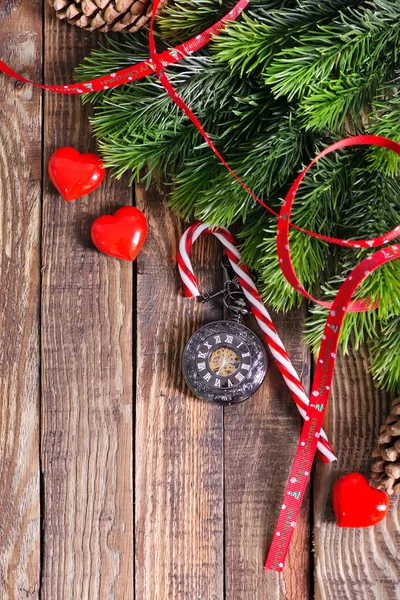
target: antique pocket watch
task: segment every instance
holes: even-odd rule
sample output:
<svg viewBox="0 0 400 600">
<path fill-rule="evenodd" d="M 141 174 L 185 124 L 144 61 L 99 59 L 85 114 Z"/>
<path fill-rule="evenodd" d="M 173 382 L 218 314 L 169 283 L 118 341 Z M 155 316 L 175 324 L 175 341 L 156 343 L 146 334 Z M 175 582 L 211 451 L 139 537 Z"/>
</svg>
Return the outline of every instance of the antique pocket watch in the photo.
<svg viewBox="0 0 400 600">
<path fill-rule="evenodd" d="M 255 333 L 241 323 L 242 317 L 248 313 L 244 297 L 236 280 L 227 279 L 224 290 L 212 296 L 206 295 L 200 298 L 204 303 L 223 293 L 224 304 L 231 316 L 232 320 L 222 320 L 210 323 L 202 327 L 191 336 L 184 349 L 182 365 L 184 377 L 187 384 L 198 397 L 213 403 L 225 405 L 237 404 L 247 399 L 255 393 L 263 381 L 267 370 L 267 359 L 263 344 Z"/>
</svg>

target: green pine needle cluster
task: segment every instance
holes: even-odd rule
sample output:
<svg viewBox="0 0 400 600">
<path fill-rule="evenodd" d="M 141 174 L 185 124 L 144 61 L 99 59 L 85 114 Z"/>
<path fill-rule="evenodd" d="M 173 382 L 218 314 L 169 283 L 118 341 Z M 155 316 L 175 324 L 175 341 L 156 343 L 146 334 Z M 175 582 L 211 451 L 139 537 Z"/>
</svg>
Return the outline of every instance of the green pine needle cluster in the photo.
<svg viewBox="0 0 400 600">
<path fill-rule="evenodd" d="M 400 0 L 252 0 L 245 14 L 204 49 L 167 70 L 172 83 L 199 118 L 225 158 L 247 185 L 277 211 L 293 179 L 318 151 L 347 134 L 368 133 L 385 136 L 400 142 L 400 94 L 397 87 L 400 73 Z M 240 240 L 244 261 L 258 273 L 260 289 L 269 307 L 286 311 L 304 301 L 284 280 L 276 257 L 276 221 L 234 181 L 210 150 L 191 123 L 172 102 L 155 76 L 134 83 L 83 98 L 94 103 L 93 127 L 105 162 L 119 176 L 128 171 L 133 180 L 164 180 L 170 187 L 170 206 L 186 219 L 196 218 L 227 226 L 237 221 L 242 222 Z M 399 158 L 392 152 L 375 147 L 342 151 L 321 160 L 306 177 L 295 204 L 292 219 L 298 225 L 330 236 L 352 239 L 373 237 L 393 228 L 400 222 Z M 395 260 L 369 276 L 356 295 L 380 300 L 378 310 L 347 315 L 340 339 L 345 350 L 372 339 L 371 368 L 378 385 L 400 392 L 400 356 L 396 352 L 400 342 L 400 264 Z M 323 243 L 292 229 L 290 236 L 293 263 L 303 285 L 317 297 L 331 300 L 350 271 L 372 251 L 355 251 Z M 158 21 L 158 42 L 160 50 L 196 35 L 233 7 L 235 0 L 175 0 Z M 144 32 L 136 36 L 126 36 L 92 52 L 78 69 L 78 79 L 92 78 L 148 59 L 148 40 Z M 312 348 L 317 351 L 328 313 L 319 306 L 311 306 L 305 336 Z"/>
</svg>

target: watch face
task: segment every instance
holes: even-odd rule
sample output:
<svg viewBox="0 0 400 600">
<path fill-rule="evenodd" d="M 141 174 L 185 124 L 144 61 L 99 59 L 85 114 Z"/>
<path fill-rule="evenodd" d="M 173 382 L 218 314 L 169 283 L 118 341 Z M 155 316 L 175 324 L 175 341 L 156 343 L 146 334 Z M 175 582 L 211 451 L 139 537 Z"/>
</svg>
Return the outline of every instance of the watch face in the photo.
<svg viewBox="0 0 400 600">
<path fill-rule="evenodd" d="M 262 383 L 267 369 L 267 361 L 263 345 L 257 336 L 245 326 L 231 321 L 217 321 L 203 327 L 192 336 L 185 347 L 183 358 L 183 372 L 187 383 L 194 393 L 200 397 L 211 402 L 222 404 L 232 404 L 240 402 L 251 396 Z"/>
</svg>

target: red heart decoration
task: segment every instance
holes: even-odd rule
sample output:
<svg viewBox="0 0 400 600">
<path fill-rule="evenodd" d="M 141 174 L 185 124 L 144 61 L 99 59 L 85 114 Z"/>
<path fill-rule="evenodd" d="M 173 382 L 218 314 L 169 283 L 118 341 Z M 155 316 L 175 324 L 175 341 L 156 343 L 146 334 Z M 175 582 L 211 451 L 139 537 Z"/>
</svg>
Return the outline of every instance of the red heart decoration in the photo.
<svg viewBox="0 0 400 600">
<path fill-rule="evenodd" d="M 101 158 L 94 154 L 89 153 L 83 154 L 71 147 L 62 147 L 55 152 L 51 157 L 49 161 L 48 168 L 49 177 L 56 188 L 66 201 L 70 201 L 90 193 L 100 185 L 104 178 L 105 172 Z"/>
<path fill-rule="evenodd" d="M 146 219 L 143 213 L 138 209 L 134 207 L 124 207 L 117 210 L 113 216 L 109 215 L 103 216 L 95 220 L 91 229 L 91 235 L 93 243 L 100 251 L 110 256 L 117 258 L 131 261 L 135 260 L 143 245 L 147 235 L 148 228 Z"/>
<path fill-rule="evenodd" d="M 333 491 L 333 503 L 336 519 L 339 527 L 354 528 L 361 528 L 375 525 L 384 519 L 389 509 L 389 497 L 385 492 L 372 488 L 369 484 L 368 480 L 362 475 L 358 473 L 350 473 L 339 479 L 335 485 Z"/>
</svg>

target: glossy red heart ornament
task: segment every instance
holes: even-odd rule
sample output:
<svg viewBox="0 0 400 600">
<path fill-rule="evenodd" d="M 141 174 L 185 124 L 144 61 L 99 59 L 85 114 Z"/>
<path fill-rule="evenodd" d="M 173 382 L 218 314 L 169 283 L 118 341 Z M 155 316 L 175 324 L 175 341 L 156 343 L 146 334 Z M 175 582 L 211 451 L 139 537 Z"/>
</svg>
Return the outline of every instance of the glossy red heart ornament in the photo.
<svg viewBox="0 0 400 600">
<path fill-rule="evenodd" d="M 116 211 L 115 215 L 109 215 L 100 217 L 94 221 L 91 230 L 91 235 L 93 243 L 101 252 L 113 257 L 125 260 L 134 261 L 141 249 L 146 238 L 148 229 L 147 221 L 143 213 L 138 209 L 134 207 L 123 207 Z"/>
<path fill-rule="evenodd" d="M 389 509 L 389 497 L 385 492 L 375 489 L 370 486 L 368 480 L 362 475 L 354 472 L 344 476 L 338 480 L 333 489 L 333 503 L 336 519 L 339 527 L 354 528 L 361 528 L 375 525 L 384 519 Z"/>
<path fill-rule="evenodd" d="M 56 188 L 66 201 L 70 201 L 90 193 L 100 185 L 104 178 L 105 172 L 101 158 L 94 154 L 90 153 L 82 154 L 71 147 L 62 147 L 55 152 L 51 157 L 49 161 L 48 168 L 49 177 Z"/>
</svg>

